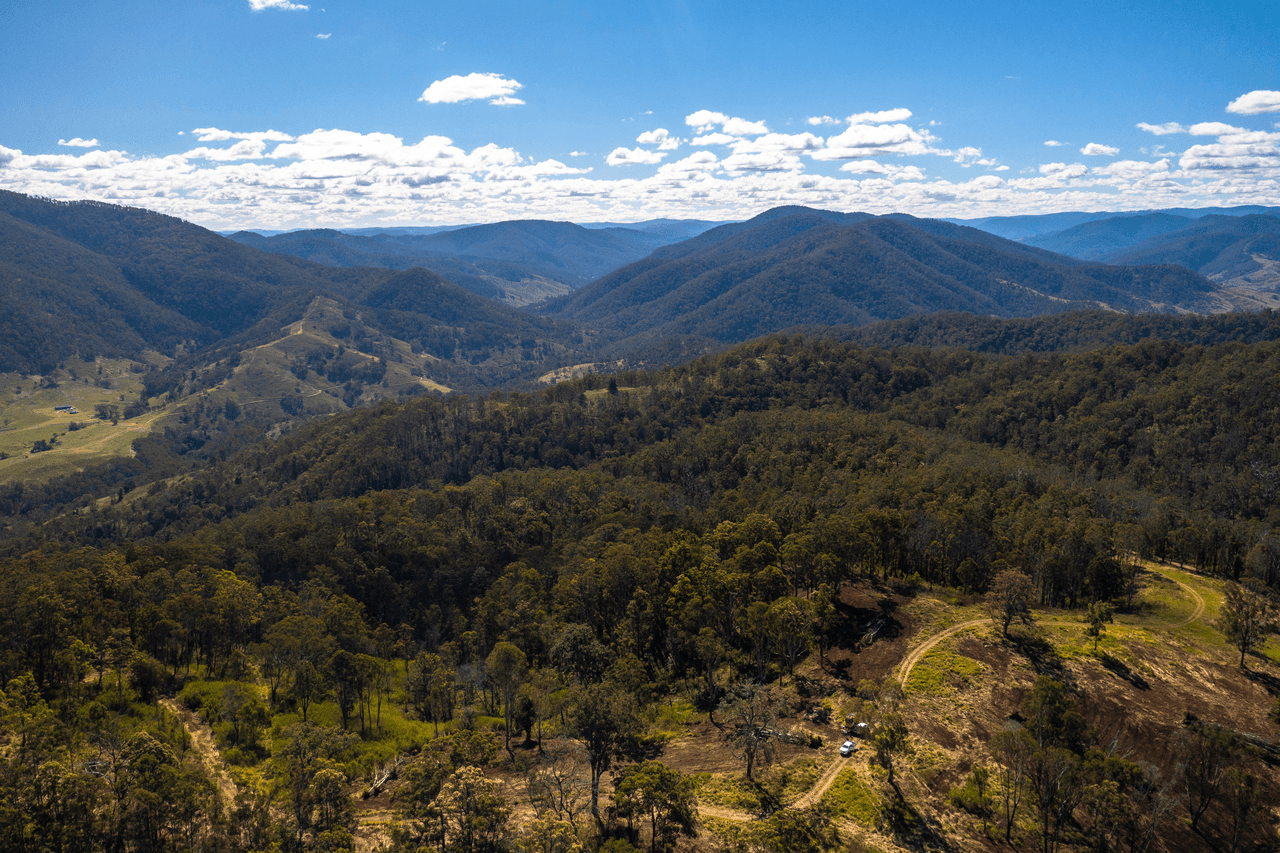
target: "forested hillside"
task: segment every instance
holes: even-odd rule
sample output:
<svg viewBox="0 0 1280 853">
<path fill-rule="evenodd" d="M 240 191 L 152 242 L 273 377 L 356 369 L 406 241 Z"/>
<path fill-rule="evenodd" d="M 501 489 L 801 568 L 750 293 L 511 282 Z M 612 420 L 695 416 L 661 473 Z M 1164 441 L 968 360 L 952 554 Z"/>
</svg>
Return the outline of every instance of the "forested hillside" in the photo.
<svg viewBox="0 0 1280 853">
<path fill-rule="evenodd" d="M 970 229 L 935 221 L 781 208 L 744 223 L 714 229 L 681 244 L 665 247 L 642 261 L 613 272 L 565 298 L 546 304 L 547 313 L 597 329 L 614 339 L 634 344 L 673 335 L 695 335 L 730 344 L 799 324 L 859 324 L 923 313 L 960 310 L 1003 317 L 1040 315 L 1095 307 L 1137 312 L 1187 310 L 1202 313 L 1224 310 L 1227 305 L 1210 282 L 1183 268 L 1171 266 L 1119 267 L 1082 263 Z"/>
<path fill-rule="evenodd" d="M 0 191 L 0 228 L 6 229 L 0 263 L 7 284 L 0 292 L 0 318 L 9 334 L 0 346 L 0 372 L 47 373 L 67 357 L 136 356 L 146 348 L 170 359 L 213 345 L 257 346 L 278 336 L 282 327 L 297 320 L 317 295 L 333 299 L 362 323 L 404 341 L 446 363 L 456 375 L 452 384 L 489 384 L 510 379 L 509 356 L 537 345 L 564 354 L 582 342 L 575 330 L 486 300 L 425 270 L 339 269 L 250 248 L 184 221 L 142 210 L 88 202 L 61 203 Z M 487 375 L 484 363 L 495 358 L 496 375 Z"/>
<path fill-rule="evenodd" d="M 1259 797 L 1273 797 L 1275 779 L 1235 731 L 1265 745 L 1266 691 L 1232 669 L 1234 658 L 1269 673 L 1256 640 L 1234 652 L 1216 632 L 1187 635 L 1213 662 L 1216 683 L 1239 698 L 1229 713 L 1171 674 L 1159 701 L 1142 692 L 1138 632 L 1160 632 L 1157 580 L 1142 560 L 1175 560 L 1204 574 L 1200 584 L 1256 583 L 1256 597 L 1280 586 L 1276 499 L 1280 483 L 1280 343 L 1269 315 L 1154 322 L 1153 328 L 1222 343 L 1149 339 L 1082 352 L 990 354 L 953 348 L 884 348 L 795 336 L 764 339 L 680 367 L 566 382 L 540 392 L 438 397 L 368 407 L 320 422 L 198 470 L 33 525 L 10 496 L 0 586 L 0 678 L 10 686 L 0 834 L 8 845 L 88 850 L 118 837 L 128 849 L 175 850 L 195 841 L 234 850 L 350 849 L 378 842 L 396 849 L 565 849 L 605 841 L 668 848 L 690 834 L 725 850 L 831 850 L 864 833 L 907 849 L 985 843 L 986 794 L 964 794 L 969 766 L 1020 767 L 1001 748 L 1060 763 L 1077 785 L 1115 785 L 1110 812 L 1046 789 L 1035 795 L 1043 820 L 999 824 L 1020 846 L 1065 837 L 1074 850 L 1133 832 L 1176 851 L 1232 835 L 1262 844 L 1272 819 L 1256 809 L 1233 831 L 1233 793 L 1192 798 L 1190 830 L 1153 791 L 1178 785 L 1178 762 L 1212 738 Z M 965 717 L 993 738 L 1004 715 L 1058 707 L 1041 744 L 980 739 L 964 748 L 924 710 L 953 690 L 923 651 L 891 676 L 901 648 L 945 608 L 958 631 L 987 623 L 971 602 L 999 599 L 1012 576 L 1027 584 L 1026 607 L 1055 608 L 1051 623 L 1117 608 L 1117 636 L 1094 658 L 1068 634 L 997 634 L 983 664 L 947 651 L 971 680 L 1007 656 L 1035 666 Z M 875 775 L 805 751 L 830 747 L 831 722 L 848 713 L 875 722 Z M 1035 335 L 1003 323 L 1011 349 L 1071 320 L 1080 341 L 1115 333 L 1102 314 L 1044 321 Z M 1149 716 L 1109 717 L 1116 670 Z M 970 811 L 974 821 L 929 830 L 921 815 L 944 807 Z M 704 757 L 728 750 L 720 771 L 681 751 L 688 737 Z M 1133 755 L 1100 753 L 1104 734 Z M 732 772 L 734 756 L 746 757 L 747 781 Z M 907 760 L 914 741 L 933 765 Z"/>
<path fill-rule="evenodd" d="M 330 230 L 300 231 L 266 237 L 247 231 L 231 235 L 233 240 L 270 252 L 290 255 L 333 266 L 370 266 L 402 270 L 417 267 L 427 268 L 479 295 L 514 305 L 523 305 L 563 295 L 612 270 L 639 259 L 672 240 L 661 227 L 653 232 L 618 227 L 588 228 L 570 223 L 535 220 L 520 220 L 459 228 L 432 235 L 411 235 L 391 233 L 353 234 Z"/>
</svg>

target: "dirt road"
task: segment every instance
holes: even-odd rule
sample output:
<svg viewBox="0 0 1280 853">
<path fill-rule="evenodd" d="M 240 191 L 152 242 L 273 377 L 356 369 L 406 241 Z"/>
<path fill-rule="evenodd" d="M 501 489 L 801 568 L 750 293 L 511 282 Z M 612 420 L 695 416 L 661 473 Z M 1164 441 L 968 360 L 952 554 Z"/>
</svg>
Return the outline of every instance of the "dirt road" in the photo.
<svg viewBox="0 0 1280 853">
<path fill-rule="evenodd" d="M 234 803 L 238 790 L 236 784 L 228 775 L 217 749 L 212 730 L 196 714 L 185 708 L 173 697 L 159 699 L 159 703 L 178 718 L 191 736 L 193 746 L 211 777 L 215 782 L 227 806 Z"/>
</svg>

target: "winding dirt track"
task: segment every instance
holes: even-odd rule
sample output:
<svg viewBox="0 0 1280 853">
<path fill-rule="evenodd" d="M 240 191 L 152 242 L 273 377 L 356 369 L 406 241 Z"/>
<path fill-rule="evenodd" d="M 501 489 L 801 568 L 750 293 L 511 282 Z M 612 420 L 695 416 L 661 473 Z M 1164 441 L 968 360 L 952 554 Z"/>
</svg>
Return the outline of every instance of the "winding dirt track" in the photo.
<svg viewBox="0 0 1280 853">
<path fill-rule="evenodd" d="M 966 630 L 990 624 L 990 618 L 981 618 L 955 624 L 933 635 L 916 648 L 899 664 L 897 678 L 900 684 L 905 685 L 913 668 L 939 643 L 949 637 Z M 847 759 L 836 757 L 811 789 L 790 805 L 795 808 L 804 808 L 816 804 L 830 787 L 846 764 Z M 1185 590 L 1196 601 L 1196 607 L 1188 618 L 1174 627 L 1182 627 L 1199 619 L 1205 610 L 1205 603 L 1201 595 L 1190 586 L 1153 565 L 1152 570 L 1173 581 Z M 1048 619 L 1038 620 L 1043 624 L 1073 623 L 1077 620 L 1066 617 L 1053 617 Z M 730 816 L 729 810 L 715 810 L 726 814 L 716 816 Z"/>
<path fill-rule="evenodd" d="M 835 781 L 841 771 L 847 766 L 848 758 L 844 758 L 837 756 L 819 778 L 811 789 L 790 805 L 794 808 L 806 808 L 816 804 Z"/>
<path fill-rule="evenodd" d="M 985 625 L 991 622 L 989 618 L 971 620 L 953 625 L 934 635 L 911 652 L 899 666 L 898 681 L 905 685 L 912 669 L 933 647 L 946 638 L 965 630 Z"/>
<path fill-rule="evenodd" d="M 160 704 L 172 713 L 183 725 L 191 737 L 193 747 L 198 754 L 207 771 L 214 780 L 227 806 L 234 803 L 238 790 L 235 783 L 226 772 L 216 745 L 211 728 L 203 723 L 194 713 L 184 707 L 174 698 L 169 697 L 158 700 Z"/>
<path fill-rule="evenodd" d="M 1205 603 L 1203 597 L 1190 586 L 1177 578 L 1156 567 L 1152 567 L 1152 570 L 1157 572 L 1166 578 L 1175 582 L 1187 592 L 1196 601 L 1196 607 L 1193 612 L 1187 619 L 1173 627 L 1183 627 L 1197 620 L 1203 613 L 1205 609 Z"/>
</svg>

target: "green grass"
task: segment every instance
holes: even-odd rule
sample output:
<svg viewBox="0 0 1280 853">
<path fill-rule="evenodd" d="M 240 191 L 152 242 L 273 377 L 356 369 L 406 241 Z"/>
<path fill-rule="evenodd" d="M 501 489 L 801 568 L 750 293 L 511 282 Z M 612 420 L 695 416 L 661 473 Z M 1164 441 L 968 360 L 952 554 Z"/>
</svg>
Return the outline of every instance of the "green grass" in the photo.
<svg viewBox="0 0 1280 853">
<path fill-rule="evenodd" d="M 822 774 L 826 767 L 825 763 L 817 757 L 800 758 L 781 768 L 784 780 L 782 794 L 784 801 L 790 802 L 807 793 L 814 785 Z"/>
<path fill-rule="evenodd" d="M 694 778 L 698 799 L 703 802 L 713 805 L 746 812 L 759 811 L 761 804 L 759 793 L 746 783 L 745 779 L 735 775 L 723 774 L 697 774 Z"/>
<path fill-rule="evenodd" d="M 674 740 L 686 734 L 688 727 L 696 722 L 702 716 L 687 699 L 674 699 L 670 703 L 657 706 L 652 716 L 649 731 L 650 736 L 659 741 L 667 741 Z"/>
<path fill-rule="evenodd" d="M 962 656 L 946 648 L 947 643 L 943 643 L 933 649 L 920 660 L 912 670 L 905 686 L 908 693 L 936 696 L 947 696 L 954 693 L 953 680 L 958 678 L 963 686 L 967 686 L 987 668 L 981 663 Z"/>
<path fill-rule="evenodd" d="M 842 771 L 822 798 L 823 805 L 830 807 L 835 813 L 858 824 L 870 827 L 874 826 L 881 809 L 879 797 L 857 773 L 853 767 Z"/>
<path fill-rule="evenodd" d="M 699 799 L 705 803 L 746 812 L 756 812 L 762 809 L 766 798 L 780 798 L 782 802 L 791 802 L 809 791 L 821 775 L 826 766 L 818 757 L 802 757 L 783 765 L 775 765 L 759 775 L 754 785 L 738 774 L 699 774 L 694 777 Z"/>
<path fill-rule="evenodd" d="M 103 359 L 99 364 L 88 364 L 73 359 L 66 362 L 67 370 L 58 370 L 46 377 L 59 385 L 55 388 L 40 387 L 44 382 L 10 373 L 0 374 L 0 452 L 8 457 L 0 460 L 0 482 L 45 480 L 79 470 L 89 464 L 131 455 L 132 442 L 148 429 L 159 413 L 152 412 L 127 422 L 122 419 L 116 426 L 94 418 L 96 404 L 112 404 L 122 408 L 142 391 L 141 374 L 132 372 L 133 362 Z M 48 441 L 56 435 L 57 441 L 51 450 L 34 454 L 30 451 L 37 440 Z M 80 410 L 74 415 L 54 412 L 54 406 L 71 405 Z M 68 426 L 74 421 L 83 428 L 72 432 Z M 99 380 L 109 382 L 110 388 L 98 387 Z"/>
</svg>

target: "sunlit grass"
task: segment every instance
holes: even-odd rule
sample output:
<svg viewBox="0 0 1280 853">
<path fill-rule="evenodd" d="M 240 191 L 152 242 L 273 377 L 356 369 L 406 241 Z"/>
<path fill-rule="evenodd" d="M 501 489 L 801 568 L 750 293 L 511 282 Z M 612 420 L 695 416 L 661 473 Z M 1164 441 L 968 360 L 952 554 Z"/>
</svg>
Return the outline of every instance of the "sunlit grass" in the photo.
<svg viewBox="0 0 1280 853">
<path fill-rule="evenodd" d="M 687 734 L 689 726 L 693 725 L 702 716 L 687 699 L 679 698 L 656 706 L 652 714 L 649 730 L 649 734 L 656 739 L 666 741 L 674 740 Z"/>
<path fill-rule="evenodd" d="M 746 812 L 757 812 L 763 809 L 766 799 L 779 799 L 783 802 L 791 802 L 808 792 L 821 776 L 828 765 L 817 757 L 808 756 L 798 758 L 785 764 L 772 766 L 758 774 L 755 782 L 749 782 L 742 774 L 713 773 L 697 774 L 694 779 L 700 801 L 708 804 Z"/>
<path fill-rule="evenodd" d="M 48 377 L 59 384 L 56 388 L 40 387 L 44 382 L 12 373 L 0 374 L 0 452 L 9 458 L 0 459 L 0 482 L 41 480 L 72 473 L 86 466 L 113 457 L 120 458 L 132 455 L 132 442 L 145 432 L 161 413 L 153 412 L 115 425 L 93 418 L 97 404 L 111 404 L 123 409 L 127 402 L 136 399 L 142 388 L 141 375 L 130 371 L 131 362 L 104 360 L 101 365 L 87 364 L 73 359 L 66 362 L 68 369 L 56 371 Z M 33 447 L 39 439 L 48 442 L 56 436 L 56 442 L 49 451 L 31 453 Z M 77 414 L 55 412 L 54 407 L 68 404 L 78 409 Z M 95 383 L 106 380 L 111 388 L 101 388 Z M 72 431 L 69 425 L 75 421 L 82 429 Z M 72 379 L 70 371 L 74 371 L 78 379 Z"/>
<path fill-rule="evenodd" d="M 874 826 L 880 811 L 880 798 L 862 778 L 852 766 L 842 771 L 822 798 L 823 805 L 832 809 L 837 815 L 864 826 Z"/>
<path fill-rule="evenodd" d="M 958 654 L 949 647 L 950 643 L 943 643 L 928 652 L 913 668 L 905 684 L 906 692 L 940 697 L 953 694 L 956 688 L 952 682 L 957 679 L 961 682 L 961 686 L 969 686 L 986 668 L 982 663 Z"/>
</svg>

